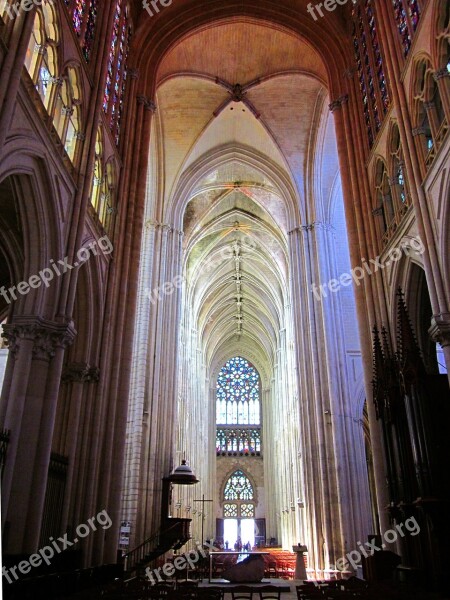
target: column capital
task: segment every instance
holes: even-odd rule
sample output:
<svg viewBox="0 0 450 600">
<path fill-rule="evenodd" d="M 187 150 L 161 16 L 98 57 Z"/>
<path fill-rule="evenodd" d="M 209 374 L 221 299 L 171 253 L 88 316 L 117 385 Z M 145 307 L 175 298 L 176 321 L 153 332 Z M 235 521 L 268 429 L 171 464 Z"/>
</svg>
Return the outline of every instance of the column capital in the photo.
<svg viewBox="0 0 450 600">
<path fill-rule="evenodd" d="M 159 228 L 164 232 L 169 233 L 173 232 L 183 237 L 184 232 L 176 229 L 174 226 L 168 223 L 159 222 L 152 219 L 149 219 L 145 222 L 144 227 L 149 230 L 155 230 Z"/>
<path fill-rule="evenodd" d="M 30 316 L 21 316 L 15 318 L 13 323 L 3 325 L 3 331 L 2 336 L 6 341 L 6 345 L 15 356 L 20 349 L 21 341 L 24 340 L 33 341 L 33 346 L 32 353 L 34 358 L 40 360 L 50 360 L 55 356 L 57 348 L 65 348 L 72 344 L 76 334 L 73 323 L 65 324 L 60 324 L 48 321 L 40 317 Z"/>
<path fill-rule="evenodd" d="M 438 315 L 434 315 L 431 320 L 431 326 L 428 331 L 431 338 L 434 342 L 439 343 L 443 347 L 450 346 L 450 314 L 448 313 Z"/>
<path fill-rule="evenodd" d="M 435 71 L 433 75 L 434 79 L 437 81 L 444 78 L 449 77 L 450 77 L 450 73 L 446 67 L 443 68 Z"/>
<path fill-rule="evenodd" d="M 59 87 L 60 87 L 63 85 L 64 79 L 61 77 L 50 77 L 49 80 L 49 82 Z"/>
<path fill-rule="evenodd" d="M 98 382 L 100 374 L 100 371 L 98 367 L 93 367 L 85 362 L 75 362 L 66 365 L 63 369 L 61 378 L 64 383 L 74 382 L 83 383 Z"/>
<path fill-rule="evenodd" d="M 135 68 L 129 68 L 128 71 L 128 75 L 129 75 L 131 79 L 136 80 L 139 78 L 139 70 Z"/>
<path fill-rule="evenodd" d="M 156 104 L 151 100 L 147 97 L 143 95 L 138 95 L 136 98 L 139 105 L 143 105 L 145 109 L 153 113 L 156 111 Z"/>
<path fill-rule="evenodd" d="M 427 131 L 428 130 L 424 127 L 416 127 L 418 128 L 413 128 L 411 132 L 414 138 L 415 137 L 425 134 Z"/>
<path fill-rule="evenodd" d="M 342 105 L 347 103 L 349 98 L 347 94 L 341 96 L 337 99 L 333 101 L 329 104 L 329 109 L 332 113 L 339 108 L 341 108 Z"/>
<path fill-rule="evenodd" d="M 290 235 L 295 232 L 303 231 L 307 232 L 316 230 L 321 230 L 329 232 L 334 232 L 335 230 L 334 226 L 328 222 L 319 221 L 315 221 L 308 224 L 299 225 L 287 233 Z"/>
</svg>

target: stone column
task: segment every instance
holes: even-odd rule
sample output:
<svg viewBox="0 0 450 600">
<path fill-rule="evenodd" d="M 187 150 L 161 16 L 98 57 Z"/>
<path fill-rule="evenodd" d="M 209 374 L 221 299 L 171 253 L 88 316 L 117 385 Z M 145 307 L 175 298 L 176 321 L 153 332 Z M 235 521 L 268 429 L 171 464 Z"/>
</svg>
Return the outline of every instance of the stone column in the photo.
<svg viewBox="0 0 450 600">
<path fill-rule="evenodd" d="M 13 21 L 11 32 L 8 42 L 8 51 L 1 67 L 0 106 L 0 149 L 3 147 L 9 131 L 12 116 L 17 103 L 17 95 L 20 83 L 25 60 L 26 52 L 33 27 L 36 10 L 36 5 L 31 4 L 30 10 L 21 10 L 19 14 Z"/>
<path fill-rule="evenodd" d="M 139 324 L 135 346 L 139 349 L 140 363 L 131 388 L 131 396 L 136 390 L 140 396 L 132 400 L 134 407 L 132 417 L 139 431 L 130 440 L 127 455 L 128 464 L 132 465 L 134 451 L 142 456 L 141 464 L 133 466 L 133 473 L 129 481 L 130 486 L 124 494 L 130 520 L 136 519 L 134 543 L 138 543 L 158 530 L 160 523 L 162 478 L 168 476 L 173 466 L 173 456 L 175 445 L 177 394 L 175 383 L 178 377 L 180 304 L 182 267 L 181 260 L 181 233 L 168 224 L 149 219 L 145 225 L 149 230 L 144 252 L 149 252 L 149 262 L 142 276 L 146 284 L 145 296 L 141 296 L 139 312 L 144 320 Z M 142 405 L 138 410 L 137 400 Z M 133 426 L 130 422 L 129 433 Z"/>
<path fill-rule="evenodd" d="M 81 491 L 77 489 L 73 489 L 74 483 L 74 476 L 78 469 L 81 457 L 77 451 L 79 447 L 79 440 L 82 429 L 81 415 L 87 383 L 98 382 L 99 376 L 99 369 L 90 365 L 85 362 L 79 362 L 75 363 L 71 363 L 64 368 L 62 374 L 62 383 L 68 388 L 66 397 L 68 406 L 68 413 L 66 418 L 68 425 L 65 438 L 59 441 L 60 453 L 68 457 L 69 461 L 66 483 L 66 494 L 61 522 L 61 531 L 67 531 L 69 524 L 69 517 L 72 498 Z"/>
<path fill-rule="evenodd" d="M 324 541 L 329 549 L 332 562 L 342 554 L 342 538 L 339 521 L 338 495 L 336 485 L 336 471 L 330 430 L 325 420 L 324 414 L 329 405 L 329 387 L 326 364 L 326 346 L 320 313 L 322 307 L 313 305 L 311 297 L 311 284 L 321 280 L 314 259 L 317 255 L 316 238 L 313 225 L 305 225 L 291 230 L 289 240 L 292 270 L 292 305 L 298 308 L 294 313 L 295 343 L 297 350 L 297 372 L 300 397 L 300 421 L 302 446 L 301 450 L 305 476 L 305 494 L 311 563 L 319 569 L 325 569 Z"/>
<path fill-rule="evenodd" d="M 376 417 L 375 408 L 371 395 L 372 389 L 371 383 L 372 375 L 372 345 L 370 324 L 375 322 L 377 315 L 373 299 L 377 297 L 376 290 L 372 290 L 372 282 L 366 290 L 360 285 L 355 293 L 356 307 L 358 318 L 362 357 L 363 357 L 365 388 L 366 392 L 376 485 L 377 501 L 381 530 L 386 531 L 389 527 L 389 515 L 387 509 L 389 503 L 381 431 Z M 349 158 L 347 154 L 348 140 L 352 139 L 352 116 L 348 109 L 348 97 L 344 96 L 330 104 L 330 110 L 334 113 L 338 151 L 341 168 L 341 176 L 352 267 L 358 266 L 367 246 L 360 238 L 365 235 L 364 226 L 361 222 L 362 214 L 360 203 L 357 199 L 359 194 L 358 177 L 355 156 Z"/>
<path fill-rule="evenodd" d="M 5 334 L 15 359 L 14 372 L 4 426 L 11 430 L 11 449 L 5 471 L 5 486 L 3 490 L 3 513 L 8 523 L 7 553 L 32 553 L 38 549 L 52 443 L 64 349 L 74 340 L 75 332 L 71 324 L 65 325 L 56 324 L 38 317 L 19 317 L 11 324 L 4 326 Z"/>
</svg>

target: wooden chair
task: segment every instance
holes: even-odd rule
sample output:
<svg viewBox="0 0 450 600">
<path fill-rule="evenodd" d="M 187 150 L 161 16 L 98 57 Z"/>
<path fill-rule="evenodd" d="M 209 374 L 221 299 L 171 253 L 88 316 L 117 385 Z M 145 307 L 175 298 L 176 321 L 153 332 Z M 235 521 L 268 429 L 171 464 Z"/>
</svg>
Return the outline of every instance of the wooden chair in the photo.
<svg viewBox="0 0 450 600">
<path fill-rule="evenodd" d="M 173 585 L 157 584 L 158 585 L 153 585 L 148 588 L 147 593 L 147 598 L 150 600 L 160 600 L 173 597 L 174 590 Z"/>
<path fill-rule="evenodd" d="M 281 600 L 281 593 L 280 589 L 273 586 L 265 586 L 254 589 L 254 593 L 259 594 L 259 600 Z"/>
<path fill-rule="evenodd" d="M 325 597 L 321 590 L 313 585 L 311 581 L 307 583 L 312 585 L 296 586 L 297 598 L 299 600 L 309 600 L 322 599 Z"/>
<path fill-rule="evenodd" d="M 232 600 L 252 600 L 253 598 L 253 590 L 247 586 L 238 586 L 230 590 L 232 598 Z"/>
<path fill-rule="evenodd" d="M 187 580 L 183 581 L 178 581 L 176 587 L 176 591 L 175 596 L 178 594 L 177 598 L 184 600 L 196 600 L 198 596 L 197 593 L 199 581 Z"/>
<path fill-rule="evenodd" d="M 198 600 L 223 600 L 224 594 L 222 591 L 218 590 L 209 589 L 205 589 L 199 588 L 197 591 L 197 596 Z"/>
<path fill-rule="evenodd" d="M 269 578 L 277 578 L 278 576 L 278 571 L 277 564 L 276 560 L 269 560 L 267 569 L 266 573 Z"/>
</svg>

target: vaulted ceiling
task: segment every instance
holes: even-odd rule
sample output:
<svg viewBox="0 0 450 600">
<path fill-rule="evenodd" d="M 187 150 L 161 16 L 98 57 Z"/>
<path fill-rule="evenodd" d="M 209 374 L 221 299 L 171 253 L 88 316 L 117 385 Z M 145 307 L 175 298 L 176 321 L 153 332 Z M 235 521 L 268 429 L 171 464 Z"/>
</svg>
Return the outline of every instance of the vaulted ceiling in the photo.
<svg viewBox="0 0 450 600">
<path fill-rule="evenodd" d="M 158 194 L 167 220 L 174 211 L 174 203 L 183 202 L 184 257 L 188 281 L 186 303 L 196 323 L 207 363 L 211 365 L 233 354 L 246 354 L 245 349 L 257 356 L 260 364 L 274 365 L 281 331 L 285 330 L 289 300 L 289 265 L 288 232 L 295 227 L 325 214 L 338 169 L 332 117 L 329 113 L 325 66 L 319 54 L 301 38 L 272 27 L 236 18 L 199 31 L 182 39 L 162 59 L 158 72 L 156 127 L 153 134 L 157 137 L 159 185 Z"/>
</svg>

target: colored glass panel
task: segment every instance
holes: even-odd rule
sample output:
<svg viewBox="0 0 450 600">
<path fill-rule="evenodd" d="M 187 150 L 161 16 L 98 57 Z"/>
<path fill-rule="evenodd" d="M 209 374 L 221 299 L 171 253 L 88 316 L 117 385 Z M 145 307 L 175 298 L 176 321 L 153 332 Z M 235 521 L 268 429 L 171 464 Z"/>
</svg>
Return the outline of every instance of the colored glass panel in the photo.
<svg viewBox="0 0 450 600">
<path fill-rule="evenodd" d="M 217 423 L 221 424 L 260 425 L 259 376 L 254 367 L 246 360 L 240 357 L 236 357 L 229 360 L 220 371 L 217 381 L 216 388 L 217 410 Z"/>
<path fill-rule="evenodd" d="M 224 499 L 229 501 L 244 500 L 254 500 L 254 490 L 249 480 L 243 472 L 238 468 L 230 477 L 225 485 L 224 494 Z"/>
<path fill-rule="evenodd" d="M 392 0 L 393 4 L 394 14 L 395 19 L 400 36 L 404 57 L 408 55 L 412 42 L 413 35 L 417 28 L 420 18 L 420 7 L 417 0 Z"/>
</svg>

